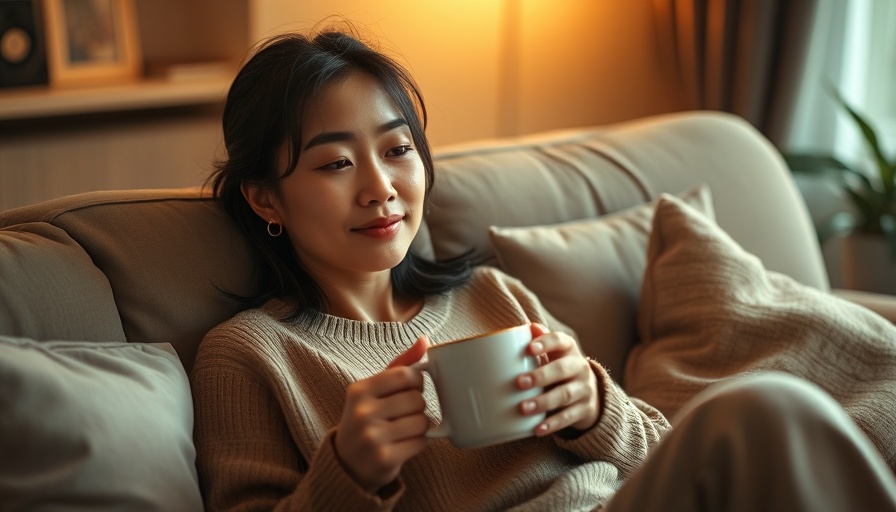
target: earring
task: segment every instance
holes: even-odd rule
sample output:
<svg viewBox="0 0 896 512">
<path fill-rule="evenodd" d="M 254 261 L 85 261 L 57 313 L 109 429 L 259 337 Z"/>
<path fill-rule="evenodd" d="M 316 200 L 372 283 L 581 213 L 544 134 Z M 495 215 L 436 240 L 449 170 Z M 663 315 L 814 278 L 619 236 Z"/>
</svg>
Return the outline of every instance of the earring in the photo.
<svg viewBox="0 0 896 512">
<path fill-rule="evenodd" d="M 272 237 L 276 237 L 280 236 L 283 232 L 283 227 L 280 223 L 276 222 L 272 218 L 269 222 L 267 226 L 267 233 Z M 276 228 L 272 227 L 276 226 Z"/>
</svg>

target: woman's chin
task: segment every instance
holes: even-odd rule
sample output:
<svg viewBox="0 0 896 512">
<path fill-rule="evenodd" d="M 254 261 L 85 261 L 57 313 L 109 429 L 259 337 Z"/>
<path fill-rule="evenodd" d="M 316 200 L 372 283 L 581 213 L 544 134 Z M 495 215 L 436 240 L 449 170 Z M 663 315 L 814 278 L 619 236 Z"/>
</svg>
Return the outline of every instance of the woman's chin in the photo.
<svg viewBox="0 0 896 512">
<path fill-rule="evenodd" d="M 403 250 L 390 250 L 387 254 L 381 253 L 376 256 L 368 258 L 360 262 L 362 267 L 369 272 L 374 272 L 391 270 L 400 264 L 405 258 L 408 252 L 408 247 Z"/>
</svg>

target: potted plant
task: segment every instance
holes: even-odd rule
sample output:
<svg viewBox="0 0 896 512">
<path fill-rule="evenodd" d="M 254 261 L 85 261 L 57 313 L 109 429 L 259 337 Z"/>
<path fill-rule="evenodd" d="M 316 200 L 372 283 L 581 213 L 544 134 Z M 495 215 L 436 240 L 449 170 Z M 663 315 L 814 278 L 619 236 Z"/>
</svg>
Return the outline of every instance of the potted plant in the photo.
<svg viewBox="0 0 896 512">
<path fill-rule="evenodd" d="M 792 171 L 825 175 L 835 179 L 853 208 L 833 215 L 826 223 L 818 227 L 819 240 L 823 243 L 834 236 L 843 236 L 844 285 L 849 288 L 885 293 L 896 294 L 896 159 L 890 161 L 884 154 L 879 138 L 869 122 L 844 100 L 840 94 L 831 89 L 832 95 L 849 116 L 861 134 L 871 158 L 870 169 L 864 171 L 857 166 L 848 165 L 831 155 L 805 154 L 785 154 L 785 158 Z"/>
</svg>

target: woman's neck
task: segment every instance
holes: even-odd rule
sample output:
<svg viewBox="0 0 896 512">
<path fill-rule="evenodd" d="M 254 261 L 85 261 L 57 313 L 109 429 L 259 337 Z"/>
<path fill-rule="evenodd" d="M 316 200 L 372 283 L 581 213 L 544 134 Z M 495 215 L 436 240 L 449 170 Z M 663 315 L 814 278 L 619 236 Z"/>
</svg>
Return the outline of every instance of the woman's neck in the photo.
<svg viewBox="0 0 896 512">
<path fill-rule="evenodd" d="M 404 297 L 395 294 L 388 271 L 383 275 L 372 276 L 368 279 L 357 280 L 347 285 L 345 283 L 337 284 L 330 282 L 318 282 L 327 299 L 328 307 L 327 313 L 334 316 L 360 321 L 373 322 L 406 322 L 413 318 L 422 308 L 423 300 Z"/>
</svg>

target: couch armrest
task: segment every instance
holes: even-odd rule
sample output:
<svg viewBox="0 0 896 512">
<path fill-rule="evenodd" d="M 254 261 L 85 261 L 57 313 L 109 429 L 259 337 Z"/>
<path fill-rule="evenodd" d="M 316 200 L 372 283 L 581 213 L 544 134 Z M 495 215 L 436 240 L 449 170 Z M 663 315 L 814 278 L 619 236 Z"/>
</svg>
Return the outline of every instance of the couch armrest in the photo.
<svg viewBox="0 0 896 512">
<path fill-rule="evenodd" d="M 879 314 L 896 325 L 896 296 L 869 292 L 841 289 L 833 289 L 831 293 L 839 297 L 866 307 Z"/>
</svg>

